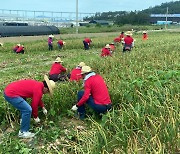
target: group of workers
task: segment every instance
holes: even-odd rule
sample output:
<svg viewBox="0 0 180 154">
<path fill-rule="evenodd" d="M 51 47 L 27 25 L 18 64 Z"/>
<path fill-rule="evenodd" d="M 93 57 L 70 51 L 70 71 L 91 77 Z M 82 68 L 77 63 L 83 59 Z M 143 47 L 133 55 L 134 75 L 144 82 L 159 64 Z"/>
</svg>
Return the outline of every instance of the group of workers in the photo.
<svg viewBox="0 0 180 154">
<path fill-rule="evenodd" d="M 55 87 L 57 86 L 56 82 L 62 79 L 61 72 L 68 70 L 62 66 L 62 61 L 60 57 L 57 57 L 52 65 L 49 74 L 49 78 L 46 74 L 42 82 L 31 79 L 26 79 L 15 81 L 7 85 L 4 90 L 4 99 L 8 102 L 14 107 L 20 111 L 21 118 L 20 119 L 20 128 L 18 136 L 22 138 L 31 138 L 35 136 L 35 134 L 29 131 L 30 127 L 30 120 L 32 115 L 35 122 L 38 123 L 40 122 L 40 118 L 38 116 L 38 107 L 41 107 L 44 114 L 46 115 L 48 112 L 42 100 L 42 95 L 49 93 L 53 97 L 53 92 Z M 85 105 L 86 104 L 91 107 L 94 111 L 98 113 L 98 115 L 105 113 L 110 110 L 112 105 L 108 90 L 103 78 L 99 75 L 95 73 L 92 69 L 83 62 L 81 62 L 70 72 L 68 80 L 62 80 L 65 81 L 78 81 L 83 79 L 84 91 L 79 91 L 77 95 L 78 97 L 77 104 L 73 105 L 72 110 L 75 111 L 79 118 L 79 119 L 84 120 L 86 114 Z M 27 102 L 27 97 L 32 99 L 31 105 Z"/>
<path fill-rule="evenodd" d="M 21 118 L 20 119 L 20 128 L 18 136 L 22 138 L 31 138 L 35 136 L 35 134 L 29 131 L 30 127 L 30 120 L 32 115 L 35 122 L 38 123 L 40 122 L 40 118 L 38 116 L 38 107 L 41 107 L 44 114 L 46 115 L 48 112 L 42 100 L 42 95 L 49 93 L 52 97 L 54 89 L 57 85 L 56 81 L 67 81 L 65 82 L 73 81 L 77 82 L 83 79 L 83 83 L 84 89 L 83 91 L 79 91 L 77 95 L 78 99 L 76 104 L 72 108 L 73 111 L 77 111 L 77 116 L 78 114 L 79 119 L 83 120 L 86 115 L 85 104 L 92 108 L 98 115 L 103 114 L 110 110 L 112 106 L 112 104 L 108 90 L 108 89 L 104 80 L 100 75 L 95 73 L 92 69 L 83 62 L 80 62 L 69 74 L 65 74 L 62 72 L 67 72 L 67 68 L 62 65 L 63 62 L 60 57 L 57 57 L 53 63 L 50 69 L 49 74 L 49 78 L 46 74 L 43 81 L 38 81 L 31 79 L 21 80 L 15 81 L 7 85 L 4 90 L 4 97 L 7 102 L 20 111 Z M 124 46 L 123 51 L 127 48 L 131 50 L 133 43 L 134 39 L 132 37 L 132 32 L 129 31 L 125 33 L 125 37 L 123 31 L 119 37 L 120 39 L 118 43 L 122 42 Z M 115 49 L 115 45 L 116 41 L 114 43 L 106 45 L 102 50 L 101 57 L 110 56 Z M 92 40 L 86 37 L 83 41 L 85 50 L 88 50 Z M 19 53 L 24 53 L 24 51 L 19 52 L 18 50 L 22 48 L 24 49 L 22 45 L 18 44 L 15 48 L 13 48 L 14 52 Z M 53 50 L 52 42 L 53 34 L 48 39 L 49 50 Z M 148 39 L 147 33 L 143 31 L 143 41 Z M 31 105 L 27 102 L 27 97 L 32 99 Z M 62 43 L 59 47 L 62 48 Z M 58 41 L 59 45 L 61 43 Z"/>
</svg>

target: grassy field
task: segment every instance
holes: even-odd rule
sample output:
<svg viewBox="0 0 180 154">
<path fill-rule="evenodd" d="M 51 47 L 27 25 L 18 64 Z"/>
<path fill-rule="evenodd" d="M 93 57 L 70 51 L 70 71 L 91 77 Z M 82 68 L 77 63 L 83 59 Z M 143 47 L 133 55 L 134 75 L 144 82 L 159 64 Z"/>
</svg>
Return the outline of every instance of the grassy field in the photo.
<svg viewBox="0 0 180 154">
<path fill-rule="evenodd" d="M 105 44 L 110 43 L 120 33 L 102 36 L 97 35 L 92 36 L 93 42 L 90 51 L 84 51 L 82 41 L 83 37 L 63 37 L 67 45 L 63 50 L 59 51 L 54 41 L 55 51 L 48 51 L 47 42 L 46 40 L 19 42 L 24 44 L 25 48 L 25 54 L 13 54 L 12 48 L 15 44 L 6 42 L 0 49 L 0 72 L 1 76 L 0 81 L 0 90 L 2 94 L 5 86 L 12 81 L 24 78 L 32 78 L 38 80 L 42 80 L 44 74 L 48 73 L 52 63 L 56 56 L 60 55 L 64 62 L 64 66 L 68 68 L 69 73 L 79 62 L 83 61 L 88 65 L 92 67 L 94 71 L 102 75 L 107 84 L 113 104 L 113 109 L 100 120 L 96 119 L 90 110 L 88 112 L 89 118 L 82 122 L 73 117 L 73 113 L 70 110 L 75 103 L 77 98 L 76 94 L 82 87 L 82 82 L 78 83 L 67 82 L 58 84 L 53 98 L 44 95 L 43 99 L 49 115 L 45 118 L 40 109 L 40 116 L 41 124 L 35 124 L 32 119 L 31 126 L 31 131 L 36 132 L 36 138 L 30 140 L 17 138 L 17 134 L 19 130 L 19 112 L 12 107 L 3 99 L 3 95 L 0 96 L 0 153 L 83 153 L 88 154 L 109 153 L 113 153 L 117 154 L 122 153 L 180 153 L 179 130 L 179 125 L 180 79 L 180 32 L 149 32 L 149 40 L 145 42 L 141 41 L 141 33 L 134 33 L 133 37 L 136 39 L 135 46 L 132 52 L 123 54 L 121 45 L 117 46 L 116 50 L 112 57 L 100 58 L 101 49 Z"/>
</svg>

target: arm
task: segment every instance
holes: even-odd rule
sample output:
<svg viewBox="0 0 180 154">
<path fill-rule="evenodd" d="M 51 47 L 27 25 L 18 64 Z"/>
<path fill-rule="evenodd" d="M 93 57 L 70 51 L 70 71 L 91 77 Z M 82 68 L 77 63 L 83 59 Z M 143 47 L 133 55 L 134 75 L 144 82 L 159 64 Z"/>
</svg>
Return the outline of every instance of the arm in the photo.
<svg viewBox="0 0 180 154">
<path fill-rule="evenodd" d="M 88 81 L 88 79 L 85 83 L 85 87 L 84 94 L 77 104 L 77 106 L 80 106 L 86 103 L 87 99 L 88 100 L 91 93 L 91 88 L 89 83 L 87 83 Z"/>
</svg>

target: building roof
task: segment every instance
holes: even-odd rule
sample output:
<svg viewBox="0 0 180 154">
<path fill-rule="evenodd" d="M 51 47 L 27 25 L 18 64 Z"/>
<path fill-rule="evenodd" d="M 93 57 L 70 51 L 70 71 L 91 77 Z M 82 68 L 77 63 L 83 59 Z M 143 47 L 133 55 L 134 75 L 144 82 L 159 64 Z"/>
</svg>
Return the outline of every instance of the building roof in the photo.
<svg viewBox="0 0 180 154">
<path fill-rule="evenodd" d="M 180 14 L 151 14 L 150 17 L 179 17 L 180 19 Z"/>
</svg>

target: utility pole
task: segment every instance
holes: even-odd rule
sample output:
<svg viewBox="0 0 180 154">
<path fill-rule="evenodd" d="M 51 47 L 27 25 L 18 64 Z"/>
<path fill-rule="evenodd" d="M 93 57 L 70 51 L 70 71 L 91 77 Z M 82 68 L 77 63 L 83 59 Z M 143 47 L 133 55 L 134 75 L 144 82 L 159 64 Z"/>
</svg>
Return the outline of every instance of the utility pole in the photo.
<svg viewBox="0 0 180 154">
<path fill-rule="evenodd" d="M 167 6 L 166 14 L 166 18 L 165 29 L 167 29 L 167 24 L 168 18 L 167 20 L 168 12 L 168 8 Z"/>
<path fill-rule="evenodd" d="M 78 0 L 76 0 L 76 34 L 78 34 Z"/>
</svg>

